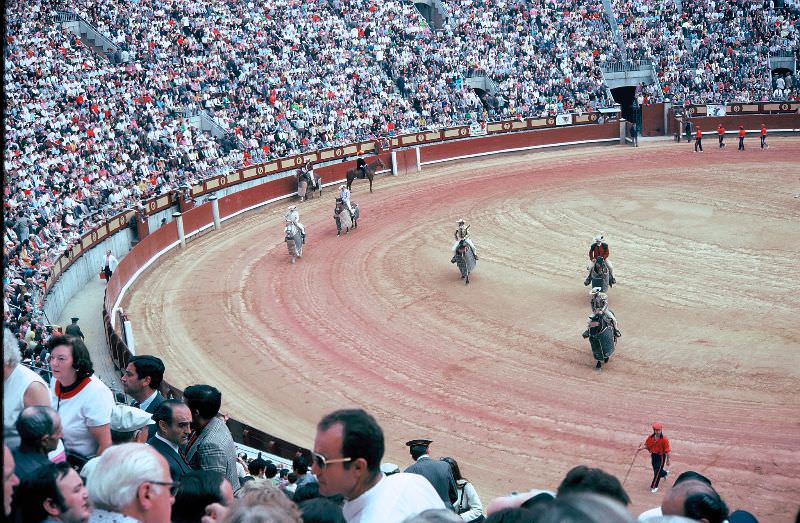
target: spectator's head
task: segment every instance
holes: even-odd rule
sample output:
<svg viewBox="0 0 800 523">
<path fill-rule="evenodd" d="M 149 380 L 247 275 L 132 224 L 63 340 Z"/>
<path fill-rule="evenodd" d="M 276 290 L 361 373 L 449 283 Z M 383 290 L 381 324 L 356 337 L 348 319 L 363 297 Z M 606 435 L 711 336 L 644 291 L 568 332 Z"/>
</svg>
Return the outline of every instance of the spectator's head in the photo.
<svg viewBox="0 0 800 523">
<path fill-rule="evenodd" d="M 630 499 L 619 481 L 616 477 L 605 472 L 597 468 L 590 468 L 582 465 L 575 467 L 569 471 L 559 486 L 557 492 L 558 496 L 588 492 L 607 496 L 627 506 L 630 502 Z"/>
<path fill-rule="evenodd" d="M 429 453 L 429 447 L 433 440 L 427 439 L 416 439 L 405 442 L 409 449 L 412 459 L 416 460 L 420 457 L 424 455 Z"/>
<path fill-rule="evenodd" d="M 455 481 L 458 481 L 463 479 L 460 469 L 457 462 L 451 457 L 442 457 L 441 460 L 449 464 L 451 468 Z"/>
<path fill-rule="evenodd" d="M 302 514 L 303 523 L 345 523 L 346 521 L 342 512 L 341 506 L 327 498 L 317 497 L 318 498 L 308 499 L 298 503 L 299 508 Z"/>
<path fill-rule="evenodd" d="M 374 485 L 380 477 L 380 463 L 384 453 L 384 439 L 382 430 L 374 418 L 362 409 L 338 410 L 324 417 L 318 424 L 314 447 L 314 458 L 312 471 L 317 476 L 320 486 L 320 493 L 324 496 L 341 494 L 347 499 L 354 499 Z"/>
<path fill-rule="evenodd" d="M 3 339 L 4 378 L 5 380 L 22 360 L 18 340 L 11 332 L 8 328 L 4 328 Z"/>
<path fill-rule="evenodd" d="M 173 485 L 168 466 L 164 458 L 154 449 L 148 445 L 137 443 L 128 443 L 108 448 L 98 460 L 94 471 L 90 474 L 87 484 L 90 498 L 96 508 L 121 513 L 145 523 L 170 523 L 171 509 L 174 499 L 171 493 Z"/>
<path fill-rule="evenodd" d="M 690 470 L 682 473 L 676 478 L 673 487 L 685 481 L 693 480 L 697 480 L 703 482 L 710 486 L 712 485 L 711 480 L 699 473 L 695 471 Z"/>
<path fill-rule="evenodd" d="M 720 523 L 728 517 L 728 508 L 719 495 L 710 484 L 698 479 L 688 479 L 673 486 L 664 496 L 661 507 L 663 515 L 672 515 L 683 516 L 697 520 L 704 520 L 710 523 Z"/>
<path fill-rule="evenodd" d="M 15 468 L 15 463 L 11 452 L 5 444 L 4 446 L 3 471 L 4 505 L 4 513 L 7 517 L 10 514 L 15 488 L 19 483 L 19 479 L 14 472 Z"/>
<path fill-rule="evenodd" d="M 198 429 L 204 428 L 219 412 L 221 405 L 221 392 L 217 389 L 209 385 L 202 384 L 200 385 L 193 385 L 185 388 L 183 397 L 185 402 L 191 411 L 192 417 L 193 428 Z"/>
<path fill-rule="evenodd" d="M 91 510 L 88 493 L 79 475 L 67 462 L 52 463 L 39 467 L 32 476 L 21 483 L 17 490 L 17 509 L 23 522 L 38 523 L 50 518 L 65 523 L 85 523 L 89 518 Z"/>
<path fill-rule="evenodd" d="M 153 419 L 157 425 L 157 434 L 169 441 L 177 445 L 181 445 L 187 442 L 191 432 L 192 415 L 188 406 L 179 400 L 167 399 L 159 405 L 153 415 Z"/>
<path fill-rule="evenodd" d="M 277 466 L 273 463 L 269 461 L 266 465 L 265 470 L 265 477 L 268 479 L 274 478 L 278 472 Z"/>
<path fill-rule="evenodd" d="M 260 458 L 256 458 L 248 464 L 248 470 L 251 476 L 259 476 L 264 475 L 267 467 L 267 462 Z"/>
<path fill-rule="evenodd" d="M 172 523 L 195 523 L 200 520 L 205 513 L 205 508 L 212 503 L 218 503 L 224 506 L 230 506 L 234 500 L 233 492 L 231 484 L 220 472 L 202 470 L 188 472 L 181 478 L 180 485 L 175 496 L 175 501 L 172 511 Z"/>
<path fill-rule="evenodd" d="M 292 498 L 295 503 L 299 503 L 306 500 L 317 498 L 320 496 L 319 486 L 318 482 L 307 482 L 297 488 Z"/>
<path fill-rule="evenodd" d="M 634 523 L 635 519 L 630 515 L 622 504 L 606 496 L 584 492 L 585 493 L 568 494 L 564 496 L 558 496 L 540 516 L 536 518 L 536 523 L 604 523 L 612 521 L 618 523 Z"/>
<path fill-rule="evenodd" d="M 402 521 L 404 523 L 456 523 L 463 522 L 463 519 L 449 509 L 428 509 L 414 516 L 411 516 Z"/>
<path fill-rule="evenodd" d="M 40 453 L 45 454 L 56 449 L 59 440 L 63 437 L 61 419 L 57 412 L 50 407 L 42 406 L 31 406 L 22 410 L 16 422 L 16 427 L 20 437 L 21 446 L 35 450 Z"/>
<path fill-rule="evenodd" d="M 283 492 L 270 484 L 270 482 L 250 482 L 243 486 L 238 493 L 239 499 L 239 506 L 255 507 L 258 506 L 276 511 L 275 514 L 281 514 L 280 518 L 273 520 L 277 522 L 298 523 L 302 522 L 300 510 Z"/>
<path fill-rule="evenodd" d="M 308 471 L 308 464 L 306 459 L 303 455 L 293 457 L 292 467 L 293 471 L 299 475 L 305 475 Z"/>
<path fill-rule="evenodd" d="M 237 505 L 231 512 L 226 515 L 225 520 L 226 523 L 304 523 L 300 517 L 289 511 L 280 507 L 260 505 Z"/>
<path fill-rule="evenodd" d="M 160 386 L 163 380 L 163 376 L 165 371 L 165 367 L 161 359 L 150 355 L 133 356 L 122 374 L 121 379 L 125 393 L 129 395 L 138 401 L 141 402 L 150 397 Z"/>
<path fill-rule="evenodd" d="M 50 354 L 50 364 L 53 377 L 63 386 L 69 386 L 90 376 L 94 373 L 93 366 L 89 352 L 83 341 L 79 338 L 58 335 L 51 338 L 48 342 L 48 347 Z"/>
<path fill-rule="evenodd" d="M 533 513 L 528 509 L 517 507 L 507 507 L 491 514 L 486 518 L 485 523 L 530 523 L 533 519 Z"/>
<path fill-rule="evenodd" d="M 148 427 L 153 424 L 152 415 L 141 409 L 122 404 L 117 404 L 112 409 L 110 424 L 110 428 L 112 440 L 112 444 L 116 445 L 130 442 L 146 443 L 149 434 Z"/>
</svg>

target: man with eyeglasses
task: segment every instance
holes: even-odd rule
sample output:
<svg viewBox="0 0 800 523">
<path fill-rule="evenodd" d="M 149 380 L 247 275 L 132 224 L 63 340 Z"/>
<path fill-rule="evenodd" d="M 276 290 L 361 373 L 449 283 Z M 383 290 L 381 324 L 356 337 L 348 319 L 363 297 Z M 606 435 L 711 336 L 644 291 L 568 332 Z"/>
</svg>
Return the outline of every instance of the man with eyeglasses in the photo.
<svg viewBox="0 0 800 523">
<path fill-rule="evenodd" d="M 383 433 L 375 419 L 361 408 L 336 411 L 326 416 L 318 423 L 313 455 L 312 472 L 317 476 L 321 495 L 330 496 L 341 494 L 345 499 L 343 513 L 348 523 L 398 523 L 427 509 L 444 509 L 445 505 L 429 482 L 423 477 L 416 474 L 400 473 L 387 476 L 380 471 L 380 464 L 385 448 Z"/>
<path fill-rule="evenodd" d="M 148 445 L 139 443 L 128 443 L 110 447 L 100 458 L 95 469 L 89 477 L 87 484 L 89 496 L 95 507 L 88 523 L 170 523 L 174 494 L 179 484 L 172 481 L 166 461 L 157 451 Z"/>
</svg>

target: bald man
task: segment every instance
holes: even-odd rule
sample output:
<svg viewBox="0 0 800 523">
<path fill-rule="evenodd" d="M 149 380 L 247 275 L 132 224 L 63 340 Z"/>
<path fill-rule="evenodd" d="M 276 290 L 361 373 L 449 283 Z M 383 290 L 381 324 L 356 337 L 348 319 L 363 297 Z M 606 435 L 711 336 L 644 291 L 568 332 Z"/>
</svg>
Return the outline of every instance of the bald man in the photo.
<svg viewBox="0 0 800 523">
<path fill-rule="evenodd" d="M 729 512 L 728 508 L 719 495 L 711 485 L 701 480 L 692 479 L 677 484 L 665 494 L 661 507 L 664 516 L 672 515 L 681 516 L 700 521 L 705 521 L 709 523 L 721 523 L 727 519 Z"/>
</svg>

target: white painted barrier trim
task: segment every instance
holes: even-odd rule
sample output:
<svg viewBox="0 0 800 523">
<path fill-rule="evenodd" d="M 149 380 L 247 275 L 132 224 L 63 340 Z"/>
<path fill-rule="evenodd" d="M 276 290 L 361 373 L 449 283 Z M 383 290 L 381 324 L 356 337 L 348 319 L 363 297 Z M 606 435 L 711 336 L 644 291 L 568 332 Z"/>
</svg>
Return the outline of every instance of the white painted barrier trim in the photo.
<svg viewBox="0 0 800 523">
<path fill-rule="evenodd" d="M 466 159 L 492 155 L 497 154 L 532 150 L 574 145 L 609 142 L 618 142 L 620 138 L 610 138 L 604 139 L 587 140 L 538 145 L 515 148 L 471 154 L 424 162 L 419 165 L 429 165 L 456 160 Z"/>
</svg>

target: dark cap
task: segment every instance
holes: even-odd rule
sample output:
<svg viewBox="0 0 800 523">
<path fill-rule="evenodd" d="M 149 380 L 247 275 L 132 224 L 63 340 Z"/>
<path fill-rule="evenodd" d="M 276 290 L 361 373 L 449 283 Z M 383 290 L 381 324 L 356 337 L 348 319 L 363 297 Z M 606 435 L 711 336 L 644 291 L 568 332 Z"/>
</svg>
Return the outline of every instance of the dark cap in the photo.
<svg viewBox="0 0 800 523">
<path fill-rule="evenodd" d="M 79 318 L 78 317 L 75 317 L 71 318 L 71 321 L 74 322 L 78 322 L 79 320 Z"/>
<path fill-rule="evenodd" d="M 409 441 L 408 442 L 407 440 L 406 445 L 410 447 L 416 447 L 418 446 L 423 447 L 427 447 L 432 443 L 432 439 L 414 439 Z"/>
</svg>

